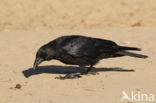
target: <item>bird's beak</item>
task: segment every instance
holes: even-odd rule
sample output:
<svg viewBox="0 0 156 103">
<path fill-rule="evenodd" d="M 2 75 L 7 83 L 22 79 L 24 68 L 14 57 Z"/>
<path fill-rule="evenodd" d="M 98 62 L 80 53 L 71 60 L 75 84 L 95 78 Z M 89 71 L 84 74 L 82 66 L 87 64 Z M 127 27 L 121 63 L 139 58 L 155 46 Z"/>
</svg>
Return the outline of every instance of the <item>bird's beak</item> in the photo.
<svg viewBox="0 0 156 103">
<path fill-rule="evenodd" d="M 39 64 L 43 61 L 43 59 L 37 58 L 36 57 L 33 67 L 34 71 L 35 70 Z"/>
</svg>

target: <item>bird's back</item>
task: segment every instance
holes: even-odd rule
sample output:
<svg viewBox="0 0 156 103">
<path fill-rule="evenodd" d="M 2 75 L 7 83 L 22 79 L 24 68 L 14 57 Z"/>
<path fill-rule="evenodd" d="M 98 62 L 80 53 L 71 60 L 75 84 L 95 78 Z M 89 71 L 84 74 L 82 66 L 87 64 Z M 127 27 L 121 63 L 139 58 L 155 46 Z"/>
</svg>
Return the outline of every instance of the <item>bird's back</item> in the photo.
<svg viewBox="0 0 156 103">
<path fill-rule="evenodd" d="M 85 64 L 93 63 L 98 61 L 98 57 L 101 55 L 104 57 L 109 57 L 112 52 L 114 52 L 113 50 L 113 46 L 116 46 L 116 43 L 112 42 L 112 41 L 88 37 L 75 35 L 73 36 L 66 36 L 60 37 L 56 39 L 56 44 L 59 52 L 58 53 L 58 59 L 65 63 L 66 62 L 68 64 L 75 64 L 79 62 L 83 62 Z M 104 55 L 101 54 L 105 53 L 104 54 Z"/>
<path fill-rule="evenodd" d="M 75 35 L 73 36 L 64 36 L 57 39 L 56 38 L 56 43 L 58 48 L 64 50 L 70 54 L 74 56 L 95 56 L 102 52 L 108 52 L 113 51 L 113 46 L 116 46 L 116 43 L 112 41 L 108 40 L 106 40 L 95 38 L 88 37 Z"/>
</svg>

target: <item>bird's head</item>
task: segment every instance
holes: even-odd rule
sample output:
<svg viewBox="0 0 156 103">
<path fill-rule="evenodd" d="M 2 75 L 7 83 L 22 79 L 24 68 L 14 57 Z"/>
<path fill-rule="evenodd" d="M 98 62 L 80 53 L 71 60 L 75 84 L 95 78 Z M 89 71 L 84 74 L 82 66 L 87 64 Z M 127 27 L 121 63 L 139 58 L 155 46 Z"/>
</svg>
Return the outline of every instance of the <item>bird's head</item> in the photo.
<svg viewBox="0 0 156 103">
<path fill-rule="evenodd" d="M 36 58 L 34 62 L 33 69 L 35 70 L 39 64 L 40 64 L 44 61 L 48 61 L 55 58 L 55 55 L 56 53 L 54 48 L 46 45 L 44 46 L 43 46 L 38 50 L 36 54 Z"/>
</svg>

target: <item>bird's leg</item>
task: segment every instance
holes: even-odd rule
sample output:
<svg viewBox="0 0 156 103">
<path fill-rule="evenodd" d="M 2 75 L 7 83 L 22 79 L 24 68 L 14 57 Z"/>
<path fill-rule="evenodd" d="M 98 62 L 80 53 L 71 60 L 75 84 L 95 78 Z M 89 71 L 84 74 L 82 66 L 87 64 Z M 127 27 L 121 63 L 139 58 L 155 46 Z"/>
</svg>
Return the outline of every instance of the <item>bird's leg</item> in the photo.
<svg viewBox="0 0 156 103">
<path fill-rule="evenodd" d="M 59 79 L 63 80 L 68 79 L 72 79 L 81 78 L 81 77 L 80 73 L 70 73 L 72 74 L 67 74 L 64 76 L 60 76 L 55 78 L 55 79 Z"/>
<path fill-rule="evenodd" d="M 87 69 L 87 74 L 93 67 L 93 65 L 89 65 L 91 66 Z"/>
<path fill-rule="evenodd" d="M 81 74 L 79 73 L 69 73 L 71 74 L 67 74 L 64 76 L 60 76 L 55 78 L 55 79 L 59 79 L 63 80 L 68 79 L 72 79 L 81 78 Z"/>
<path fill-rule="evenodd" d="M 80 74 L 83 75 L 88 73 L 88 68 L 84 66 L 80 65 Z"/>
<path fill-rule="evenodd" d="M 99 73 L 95 72 L 89 72 L 93 67 L 93 65 L 89 65 L 91 66 L 87 68 L 88 67 L 80 66 L 80 72 L 82 75 L 86 74 L 90 74 L 95 75 Z"/>
<path fill-rule="evenodd" d="M 81 75 L 90 74 L 95 75 L 99 73 L 95 72 L 88 72 L 92 69 L 93 65 L 89 66 L 91 67 L 80 66 L 80 73 L 75 73 L 67 74 L 64 76 L 60 76 L 55 78 L 55 79 L 59 79 L 63 80 L 68 79 L 72 79 L 81 78 Z"/>
</svg>

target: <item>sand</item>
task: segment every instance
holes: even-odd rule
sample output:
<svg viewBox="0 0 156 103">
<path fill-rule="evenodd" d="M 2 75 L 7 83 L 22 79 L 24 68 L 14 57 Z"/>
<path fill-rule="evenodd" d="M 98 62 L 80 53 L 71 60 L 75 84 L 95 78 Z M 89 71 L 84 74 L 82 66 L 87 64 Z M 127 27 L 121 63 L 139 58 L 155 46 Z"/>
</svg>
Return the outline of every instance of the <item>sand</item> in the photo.
<svg viewBox="0 0 156 103">
<path fill-rule="evenodd" d="M 7 0 L 1 0 L 0 5 L 0 31 L 21 30 L 33 30 L 37 31 L 43 29 L 41 30 L 68 29 L 89 29 L 98 28 L 96 29 L 107 27 L 134 27 L 138 26 L 149 27 L 156 27 L 156 8 L 155 3 L 156 5 L 156 0 L 11 0 L 13 1 Z"/>
<path fill-rule="evenodd" d="M 67 30 L 43 31 L 42 30 L 37 32 L 31 31 L 11 31 L 0 32 L 0 92 L 0 103 L 139 103 L 136 101 L 131 102 L 125 100 L 123 101 L 121 100 L 122 96 L 122 91 L 124 91 L 130 95 L 131 91 L 137 93 L 156 94 L 156 47 L 155 49 L 156 41 L 156 28 L 149 28 L 141 27 L 139 28 L 116 28 L 94 29 Z M 35 58 L 35 54 L 39 47 L 53 39 L 60 36 L 65 35 L 69 35 L 72 34 L 76 34 L 106 39 L 110 39 L 116 41 L 119 45 L 134 46 L 142 48 L 142 51 L 136 53 L 146 54 L 150 57 L 147 59 L 141 59 L 129 57 L 125 56 L 125 57 L 109 59 L 105 59 L 95 66 L 97 68 L 92 70 L 99 73 L 99 75 L 85 75 L 81 78 L 75 79 L 67 79 L 65 80 L 55 79 L 56 77 L 63 76 L 67 73 L 77 72 L 80 70 L 75 66 L 66 65 L 58 61 L 53 60 L 51 61 L 42 63 L 40 69 L 36 72 L 32 71 L 31 69 Z M 21 84 L 21 88 L 15 88 L 17 84 Z M 140 103 L 148 103 L 144 101 Z"/>
</svg>

